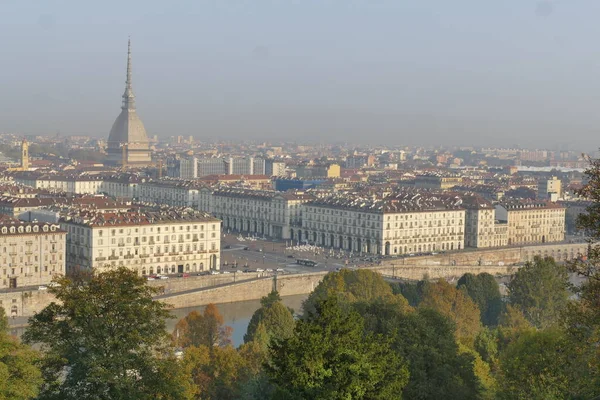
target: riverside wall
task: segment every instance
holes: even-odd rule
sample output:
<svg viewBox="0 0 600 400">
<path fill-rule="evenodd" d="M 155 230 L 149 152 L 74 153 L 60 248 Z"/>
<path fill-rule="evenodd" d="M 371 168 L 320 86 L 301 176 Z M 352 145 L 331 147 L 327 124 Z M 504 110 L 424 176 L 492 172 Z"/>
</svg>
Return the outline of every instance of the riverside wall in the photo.
<svg viewBox="0 0 600 400">
<path fill-rule="evenodd" d="M 587 243 L 577 244 L 555 244 L 448 253 L 429 256 L 389 259 L 376 266 L 360 266 L 378 272 L 388 278 L 407 280 L 419 280 L 425 277 L 432 279 L 455 279 L 466 273 L 476 274 L 486 272 L 496 276 L 512 275 L 517 269 L 519 264 L 532 260 L 535 255 L 551 256 L 558 260 L 565 260 L 587 253 Z M 149 281 L 148 285 L 163 287 L 165 293 L 158 298 L 176 308 L 181 308 L 205 305 L 211 303 L 225 303 L 259 299 L 269 293 L 273 287 L 273 277 L 264 277 L 259 273 L 240 273 L 203 276 L 180 279 Z M 30 290 L 20 291 L 0 292 L 0 303 L 9 317 L 28 317 L 40 311 L 55 298 L 46 291 Z M 317 272 L 304 274 L 280 275 L 277 279 L 277 289 L 282 296 L 304 294 L 310 293 L 323 278 L 327 272 Z"/>
</svg>

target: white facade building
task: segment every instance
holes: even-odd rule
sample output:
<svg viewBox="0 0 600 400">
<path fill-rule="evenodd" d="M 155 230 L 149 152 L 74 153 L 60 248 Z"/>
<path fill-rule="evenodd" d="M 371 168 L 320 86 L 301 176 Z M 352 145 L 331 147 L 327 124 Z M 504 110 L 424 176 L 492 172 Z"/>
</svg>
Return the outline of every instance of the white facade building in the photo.
<svg viewBox="0 0 600 400">
<path fill-rule="evenodd" d="M 101 213 L 83 213 L 62 218 L 60 222 L 61 228 L 67 232 L 67 270 L 82 268 L 102 271 L 111 268 L 123 266 L 133 269 L 140 275 L 200 272 L 220 268 L 220 221 L 206 214 L 187 209 L 149 212 Z"/>
<path fill-rule="evenodd" d="M 359 253 L 390 255 L 397 255 L 413 253 L 464 249 L 465 210 L 460 207 L 460 201 L 452 197 L 409 192 L 401 192 L 380 200 L 374 200 L 366 198 L 342 196 L 332 196 L 310 202 L 304 206 L 302 228 L 295 230 L 294 239 L 315 244 L 320 246 L 338 248 Z"/>
<path fill-rule="evenodd" d="M 64 275 L 66 262 L 65 249 L 66 232 L 60 229 L 59 224 L 31 222 L 26 222 L 10 219 L 5 219 L 0 224 L 0 278 L 0 289 L 9 288 L 15 288 L 36 285 L 44 285 L 50 282 L 55 275 Z"/>
</svg>

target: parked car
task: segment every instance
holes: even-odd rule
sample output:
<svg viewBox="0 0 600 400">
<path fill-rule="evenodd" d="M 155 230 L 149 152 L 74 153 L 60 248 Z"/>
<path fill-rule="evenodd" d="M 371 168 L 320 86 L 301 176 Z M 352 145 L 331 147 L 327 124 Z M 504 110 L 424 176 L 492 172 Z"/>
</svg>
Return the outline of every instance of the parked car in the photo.
<svg viewBox="0 0 600 400">
<path fill-rule="evenodd" d="M 225 270 L 221 272 L 223 273 L 221 274 L 229 274 L 232 272 Z"/>
<path fill-rule="evenodd" d="M 50 282 L 48 285 L 48 287 L 60 287 L 61 285 L 59 283 L 55 282 Z"/>
<path fill-rule="evenodd" d="M 284 272 L 286 271 L 282 268 L 277 268 L 276 271 L 279 272 Z"/>
<path fill-rule="evenodd" d="M 249 246 L 248 248 L 247 246 L 242 249 L 247 251 L 248 249 L 249 251 Z"/>
<path fill-rule="evenodd" d="M 264 271 L 269 272 L 273 272 L 273 270 L 269 268 L 268 268 Z"/>
<path fill-rule="evenodd" d="M 157 278 L 151 277 L 153 276 L 148 276 L 147 279 L 149 281 L 153 281 Z"/>
<path fill-rule="evenodd" d="M 257 267 L 256 272 L 264 272 L 264 269 L 260 268 L 258 268 Z"/>
<path fill-rule="evenodd" d="M 47 286 L 41 285 L 38 287 L 38 290 L 43 291 L 48 289 Z"/>
<path fill-rule="evenodd" d="M 227 245 L 223 247 L 226 249 L 231 249 L 231 245 Z"/>
<path fill-rule="evenodd" d="M 211 270 L 211 275 L 219 275 L 219 271 L 215 270 L 213 270 L 212 272 Z"/>
<path fill-rule="evenodd" d="M 160 274 L 159 279 L 164 280 L 169 279 L 169 277 L 165 275 L 161 275 Z"/>
<path fill-rule="evenodd" d="M 288 255 L 287 258 L 294 258 L 294 255 Z"/>
</svg>

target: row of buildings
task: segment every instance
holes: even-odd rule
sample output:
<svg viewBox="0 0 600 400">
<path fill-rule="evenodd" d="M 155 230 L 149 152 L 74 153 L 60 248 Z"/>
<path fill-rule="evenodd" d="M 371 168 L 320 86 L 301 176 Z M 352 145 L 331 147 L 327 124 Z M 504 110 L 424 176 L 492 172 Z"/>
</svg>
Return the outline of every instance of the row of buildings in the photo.
<svg viewBox="0 0 600 400">
<path fill-rule="evenodd" d="M 220 265 L 220 251 L 221 225 L 219 220 L 203 212 L 186 208 L 142 207 L 133 205 L 112 207 L 88 207 L 73 203 L 67 207 L 63 202 L 43 209 L 29 211 L 26 217 L 31 221 L 19 220 L 6 216 L 0 221 L 0 246 L 3 250 L 0 280 L 0 289 L 47 284 L 56 274 L 60 275 L 79 269 L 99 271 L 124 266 L 134 270 L 140 275 L 184 273 L 194 273 L 211 270 L 218 270 Z"/>
</svg>

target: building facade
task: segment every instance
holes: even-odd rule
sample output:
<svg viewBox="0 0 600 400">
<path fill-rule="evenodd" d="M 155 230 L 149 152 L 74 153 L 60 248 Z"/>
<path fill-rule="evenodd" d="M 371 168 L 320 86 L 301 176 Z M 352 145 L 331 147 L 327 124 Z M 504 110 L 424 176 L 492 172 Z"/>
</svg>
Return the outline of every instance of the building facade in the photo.
<svg viewBox="0 0 600 400">
<path fill-rule="evenodd" d="M 281 239 L 292 239 L 292 228 L 301 226 L 303 210 L 300 206 L 314 197 L 301 193 L 281 193 L 273 191 L 232 188 L 201 188 L 200 193 L 199 209 L 206 211 L 223 221 L 223 229 L 227 231 L 243 232 Z"/>
<path fill-rule="evenodd" d="M 139 275 L 189 273 L 220 269 L 220 242 L 221 236 L 220 221 L 204 213 L 178 209 L 180 210 L 109 213 L 82 213 L 61 218 L 60 223 L 62 229 L 67 232 L 66 251 L 67 267 L 69 271 L 79 268 L 101 271 L 117 267 L 126 267 L 136 271 Z"/>
<path fill-rule="evenodd" d="M 31 222 L 25 222 L 12 219 L 3 219 L 0 223 L 0 248 L 2 252 L 0 256 L 0 289 L 42 285 L 48 284 L 57 275 L 64 275 L 66 263 L 65 251 L 66 233 L 58 224 Z"/>
<path fill-rule="evenodd" d="M 507 223 L 507 245 L 516 245 L 538 243 L 559 242 L 565 240 L 565 208 L 559 205 L 548 202 L 517 200 L 507 200 L 496 205 L 496 218 Z"/>
<path fill-rule="evenodd" d="M 302 229 L 295 229 L 295 239 L 326 247 L 332 247 L 359 253 L 390 255 L 399 255 L 413 253 L 464 249 L 465 210 L 460 207 L 460 203 L 448 197 L 438 197 L 427 194 L 401 192 L 380 200 L 372 200 L 368 198 L 341 196 L 332 196 L 310 202 L 304 206 Z"/>
</svg>

